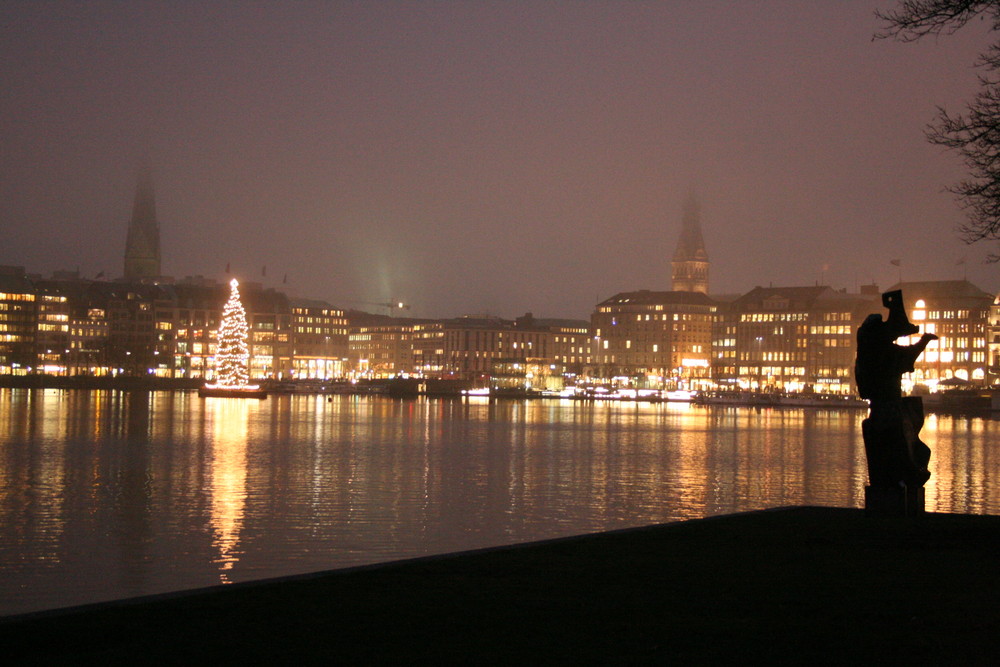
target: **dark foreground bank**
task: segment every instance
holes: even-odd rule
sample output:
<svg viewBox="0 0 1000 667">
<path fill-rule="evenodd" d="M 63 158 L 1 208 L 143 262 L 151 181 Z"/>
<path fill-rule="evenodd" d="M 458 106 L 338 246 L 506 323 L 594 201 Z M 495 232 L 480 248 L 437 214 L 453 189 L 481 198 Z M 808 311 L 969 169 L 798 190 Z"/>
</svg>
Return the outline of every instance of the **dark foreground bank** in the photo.
<svg viewBox="0 0 1000 667">
<path fill-rule="evenodd" d="M 919 520 L 872 520 L 856 509 L 796 508 L 738 515 L 212 589 L 0 620 L 0 643 L 6 664 L 78 664 L 84 661 L 193 664 L 386 663 L 522 662 L 527 663 L 739 662 L 973 664 L 995 663 L 1000 655 L 1000 517 L 929 515 Z"/>
</svg>

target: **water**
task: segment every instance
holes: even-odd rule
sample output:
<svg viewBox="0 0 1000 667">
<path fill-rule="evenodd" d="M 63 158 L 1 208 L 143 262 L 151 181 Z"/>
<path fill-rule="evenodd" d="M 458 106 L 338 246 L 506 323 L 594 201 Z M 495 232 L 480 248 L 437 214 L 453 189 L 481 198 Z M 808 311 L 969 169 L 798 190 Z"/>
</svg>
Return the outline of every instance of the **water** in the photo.
<svg viewBox="0 0 1000 667">
<path fill-rule="evenodd" d="M 481 547 L 787 505 L 861 506 L 866 473 L 860 426 L 863 412 L 699 407 L 682 404 L 577 403 L 569 401 L 403 400 L 374 397 L 283 396 L 266 400 L 200 399 L 192 393 L 35 390 L 0 390 L 0 615 Z M 930 415 L 922 435 L 934 452 L 926 492 L 930 511 L 1000 514 L 1000 486 L 993 447 L 1000 421 Z"/>
</svg>

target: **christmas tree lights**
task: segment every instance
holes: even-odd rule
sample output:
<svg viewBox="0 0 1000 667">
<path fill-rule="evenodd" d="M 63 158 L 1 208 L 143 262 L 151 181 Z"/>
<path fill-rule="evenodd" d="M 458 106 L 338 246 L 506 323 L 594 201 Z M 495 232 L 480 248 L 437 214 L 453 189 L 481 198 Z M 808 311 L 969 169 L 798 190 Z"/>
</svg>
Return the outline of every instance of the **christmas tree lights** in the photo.
<svg viewBox="0 0 1000 667">
<path fill-rule="evenodd" d="M 256 389 L 249 385 L 249 377 L 248 366 L 249 358 L 248 343 L 248 327 L 245 310 L 241 302 L 238 286 L 238 282 L 235 278 L 230 281 L 231 291 L 229 299 L 225 305 L 217 336 L 218 345 L 215 357 L 216 387 L 238 389 Z"/>
</svg>

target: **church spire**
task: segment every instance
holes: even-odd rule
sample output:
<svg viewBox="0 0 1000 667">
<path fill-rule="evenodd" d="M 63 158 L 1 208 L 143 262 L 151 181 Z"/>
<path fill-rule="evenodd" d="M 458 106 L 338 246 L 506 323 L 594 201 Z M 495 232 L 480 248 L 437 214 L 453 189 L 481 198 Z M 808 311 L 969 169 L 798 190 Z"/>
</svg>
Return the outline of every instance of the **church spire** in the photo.
<svg viewBox="0 0 1000 667">
<path fill-rule="evenodd" d="M 694 195 L 690 194 L 684 203 L 682 221 L 682 229 L 672 261 L 672 290 L 677 291 L 708 293 L 709 279 L 709 261 L 702 234 L 700 223 L 700 210 L 698 202 Z"/>
<path fill-rule="evenodd" d="M 139 173 L 131 217 L 129 222 L 124 260 L 124 276 L 126 280 L 139 280 L 159 277 L 161 273 L 160 260 L 159 225 L 156 217 L 155 198 L 151 170 L 145 166 Z"/>
</svg>

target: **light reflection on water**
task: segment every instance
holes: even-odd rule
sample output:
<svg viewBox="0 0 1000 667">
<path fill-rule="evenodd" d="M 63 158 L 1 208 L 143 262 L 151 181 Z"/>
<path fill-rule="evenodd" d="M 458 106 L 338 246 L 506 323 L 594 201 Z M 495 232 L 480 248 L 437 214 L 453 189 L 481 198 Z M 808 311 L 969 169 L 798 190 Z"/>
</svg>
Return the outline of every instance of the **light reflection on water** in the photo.
<svg viewBox="0 0 1000 667">
<path fill-rule="evenodd" d="M 34 390 L 0 390 L 0 614 L 459 550 L 784 505 L 861 506 L 866 473 L 859 411 L 708 408 L 676 404 L 599 404 L 564 401 L 396 400 L 385 398 L 286 396 L 266 400 L 202 399 L 191 393 Z M 922 436 L 933 451 L 926 501 L 932 511 L 1000 514 L 1000 496 L 992 447 L 1000 421 L 929 415 Z"/>
<path fill-rule="evenodd" d="M 219 554 L 214 562 L 219 565 L 221 583 L 231 583 L 230 572 L 240 558 L 239 544 L 247 495 L 247 465 L 246 454 L 249 432 L 248 425 L 249 407 L 246 400 L 209 401 L 205 408 L 211 421 L 212 440 L 210 472 L 211 508 L 210 513 L 213 538 L 212 547 Z"/>
</svg>

